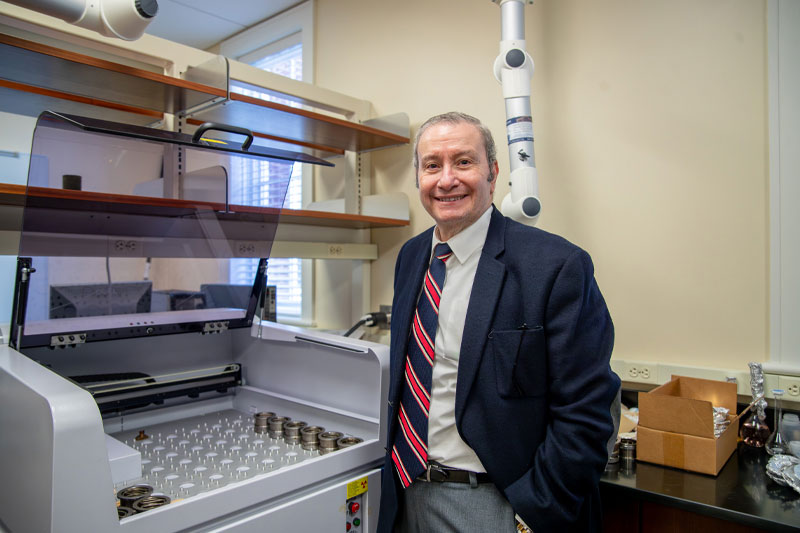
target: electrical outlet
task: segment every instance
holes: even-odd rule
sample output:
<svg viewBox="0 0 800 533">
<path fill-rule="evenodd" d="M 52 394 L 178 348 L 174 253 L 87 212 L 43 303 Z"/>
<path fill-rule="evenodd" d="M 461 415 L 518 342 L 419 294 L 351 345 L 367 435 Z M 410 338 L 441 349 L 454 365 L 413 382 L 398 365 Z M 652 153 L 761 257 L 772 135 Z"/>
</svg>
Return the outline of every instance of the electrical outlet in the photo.
<svg viewBox="0 0 800 533">
<path fill-rule="evenodd" d="M 235 248 L 234 252 L 237 257 L 256 257 L 257 246 L 255 242 L 249 241 L 235 241 Z"/>
<path fill-rule="evenodd" d="M 800 400 L 800 377 L 780 376 L 778 382 L 778 388 L 785 390 L 787 399 L 794 400 Z"/>
<path fill-rule="evenodd" d="M 657 372 L 657 365 L 653 363 L 639 362 L 626 362 L 623 368 L 623 372 L 619 375 L 624 381 L 657 384 L 658 373 Z"/>
<path fill-rule="evenodd" d="M 130 239 L 118 239 L 113 242 L 114 256 L 123 256 L 132 257 L 139 256 L 141 252 L 141 244 L 139 241 Z"/>
</svg>

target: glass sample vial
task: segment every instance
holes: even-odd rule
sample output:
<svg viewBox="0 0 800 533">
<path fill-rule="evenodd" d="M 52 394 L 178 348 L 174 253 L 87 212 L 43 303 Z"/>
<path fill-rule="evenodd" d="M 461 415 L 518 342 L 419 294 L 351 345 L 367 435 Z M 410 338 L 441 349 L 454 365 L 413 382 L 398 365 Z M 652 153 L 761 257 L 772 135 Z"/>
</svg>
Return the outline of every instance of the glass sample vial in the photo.
<svg viewBox="0 0 800 533">
<path fill-rule="evenodd" d="M 783 454 L 789 453 L 788 445 L 783 437 L 781 428 L 782 422 L 782 412 L 781 399 L 785 391 L 781 389 L 773 389 L 772 391 L 775 401 L 774 412 L 774 429 L 767 441 L 765 446 L 766 450 L 770 455 Z"/>
</svg>

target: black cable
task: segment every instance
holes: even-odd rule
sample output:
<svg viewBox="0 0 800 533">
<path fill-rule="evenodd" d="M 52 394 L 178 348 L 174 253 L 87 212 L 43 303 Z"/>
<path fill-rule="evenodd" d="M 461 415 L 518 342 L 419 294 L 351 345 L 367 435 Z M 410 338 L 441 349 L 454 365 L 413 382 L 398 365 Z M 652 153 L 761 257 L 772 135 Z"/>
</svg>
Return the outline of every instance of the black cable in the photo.
<svg viewBox="0 0 800 533">
<path fill-rule="evenodd" d="M 353 326 L 345 333 L 344 332 L 343 336 L 347 337 L 351 335 L 354 332 L 361 326 L 365 324 L 367 322 L 367 318 L 362 318 Z"/>
<path fill-rule="evenodd" d="M 374 312 L 368 314 L 363 317 L 342 336 L 348 337 L 361 326 L 364 325 L 371 327 L 387 323 L 390 316 L 383 312 Z"/>
</svg>

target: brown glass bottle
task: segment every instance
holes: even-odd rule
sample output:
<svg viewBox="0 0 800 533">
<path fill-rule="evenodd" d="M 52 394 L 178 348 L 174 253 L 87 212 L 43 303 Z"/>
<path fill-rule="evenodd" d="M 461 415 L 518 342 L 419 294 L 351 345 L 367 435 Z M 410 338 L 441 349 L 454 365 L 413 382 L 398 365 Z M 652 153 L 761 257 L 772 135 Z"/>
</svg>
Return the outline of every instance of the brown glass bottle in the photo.
<svg viewBox="0 0 800 533">
<path fill-rule="evenodd" d="M 759 417 L 758 413 L 752 413 L 748 419 L 741 425 L 741 435 L 744 443 L 752 447 L 763 448 L 770 434 L 770 429 L 763 420 Z"/>
</svg>

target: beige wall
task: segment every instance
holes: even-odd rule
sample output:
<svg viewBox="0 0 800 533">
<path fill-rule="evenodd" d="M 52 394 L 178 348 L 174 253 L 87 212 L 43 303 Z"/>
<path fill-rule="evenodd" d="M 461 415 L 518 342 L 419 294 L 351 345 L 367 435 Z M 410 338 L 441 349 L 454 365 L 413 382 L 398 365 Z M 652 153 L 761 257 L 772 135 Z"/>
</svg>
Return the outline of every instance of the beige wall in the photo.
<svg viewBox="0 0 800 533">
<path fill-rule="evenodd" d="M 765 0 L 539 0 L 525 11 L 528 48 L 536 62 L 533 103 L 537 161 L 544 212 L 539 227 L 562 235 L 588 250 L 595 260 L 596 274 L 617 327 L 615 358 L 659 361 L 678 364 L 743 368 L 748 361 L 768 358 L 768 255 L 766 49 Z M 373 102 L 377 114 L 409 113 L 413 131 L 432 114 L 456 109 L 476 115 L 489 125 L 500 144 L 505 137 L 501 88 L 490 73 L 500 38 L 500 10 L 488 0 L 316 0 L 316 84 Z M 381 258 L 372 265 L 372 308 L 390 302 L 394 260 L 403 242 L 433 223 L 419 205 L 410 167 L 410 146 L 373 153 L 375 176 L 373 192 L 404 191 L 412 201 L 411 228 L 373 230 Z M 496 198 L 498 204 L 509 188 L 501 178 Z M 504 149 L 500 155 L 501 172 L 509 166 Z"/>
<path fill-rule="evenodd" d="M 544 212 L 539 227 L 561 234 L 588 250 L 595 260 L 597 277 L 617 326 L 616 358 L 743 369 L 748 361 L 768 358 L 768 210 L 765 0 L 538 0 L 525 10 L 528 47 L 536 62 L 533 103 L 537 161 Z M 488 0 L 316 0 L 316 84 L 373 102 L 377 115 L 408 112 L 414 130 L 431 115 L 455 108 L 476 115 L 486 122 L 501 144 L 505 136 L 501 88 L 490 73 L 500 38 L 500 10 Z M 419 206 L 410 166 L 411 150 L 409 146 L 373 153 L 374 192 L 404 191 L 412 201 L 412 226 L 372 231 L 381 255 L 371 268 L 372 310 L 391 301 L 394 259 L 403 242 L 433 223 Z M 502 177 L 497 190 L 497 203 L 509 190 Z M 508 168 L 507 152 L 500 150 L 501 171 Z"/>
</svg>

